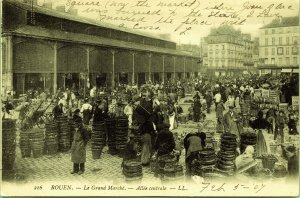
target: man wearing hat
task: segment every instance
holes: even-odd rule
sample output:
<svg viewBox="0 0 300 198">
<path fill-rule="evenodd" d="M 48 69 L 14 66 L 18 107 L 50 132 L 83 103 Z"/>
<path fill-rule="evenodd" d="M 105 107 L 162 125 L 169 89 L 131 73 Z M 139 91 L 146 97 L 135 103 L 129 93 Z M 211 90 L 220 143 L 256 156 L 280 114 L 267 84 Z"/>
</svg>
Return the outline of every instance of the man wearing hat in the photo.
<svg viewBox="0 0 300 198">
<path fill-rule="evenodd" d="M 224 115 L 224 128 L 225 132 L 233 133 L 233 134 L 237 135 L 237 136 L 239 140 L 240 135 L 239 126 L 238 128 L 239 117 L 235 111 L 233 106 L 229 106 L 229 110 Z"/>
<path fill-rule="evenodd" d="M 84 104 L 82 106 L 80 111 L 83 115 L 83 123 L 87 125 L 88 125 L 90 120 L 92 116 L 92 106 L 89 102 L 87 97 L 84 101 Z"/>
<path fill-rule="evenodd" d="M 80 110 L 76 109 L 74 113 L 73 120 L 75 124 L 75 131 L 73 136 L 73 140 L 71 148 L 71 160 L 73 163 L 73 170 L 70 174 L 83 174 L 85 170 L 86 154 L 86 145 L 89 139 L 89 135 L 87 130 L 83 127 L 82 120 L 82 119 L 79 115 Z"/>
</svg>

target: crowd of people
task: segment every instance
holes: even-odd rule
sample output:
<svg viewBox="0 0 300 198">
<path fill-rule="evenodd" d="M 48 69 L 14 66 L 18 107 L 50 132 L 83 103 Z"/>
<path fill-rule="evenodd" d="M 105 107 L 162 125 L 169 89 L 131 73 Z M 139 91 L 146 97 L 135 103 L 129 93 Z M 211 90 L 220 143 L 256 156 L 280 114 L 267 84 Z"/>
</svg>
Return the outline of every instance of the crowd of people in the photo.
<svg viewBox="0 0 300 198">
<path fill-rule="evenodd" d="M 239 139 L 245 125 L 244 117 L 242 108 L 246 101 L 253 99 L 255 89 L 264 88 L 278 91 L 281 100 L 291 105 L 291 95 L 298 95 L 295 77 L 283 75 L 275 77 L 271 76 L 265 76 L 261 77 L 253 75 L 235 78 L 223 77 L 216 78 L 208 77 L 199 77 L 192 80 L 173 83 L 148 83 L 142 86 L 132 85 L 120 85 L 111 90 L 106 87 L 99 88 L 95 86 L 86 93 L 80 93 L 76 90 L 69 89 L 61 90 L 54 96 L 44 91 L 32 91 L 15 105 L 10 97 L 5 100 L 4 111 L 8 115 L 12 110 L 17 109 L 21 112 L 24 107 L 29 104 L 32 99 L 46 100 L 51 97 L 51 102 L 55 104 L 52 110 L 54 119 L 62 115 L 66 115 L 76 123 L 76 128 L 71 149 L 72 161 L 74 165 L 72 174 L 77 173 L 82 174 L 84 170 L 86 147 L 89 140 L 89 133 L 87 129 L 95 123 L 103 122 L 108 119 L 124 116 L 128 117 L 129 135 L 129 140 L 124 159 L 136 158 L 138 152 L 129 131 L 138 130 L 141 134 L 141 161 L 144 166 L 149 165 L 152 158 L 156 158 L 173 152 L 178 158 L 181 153 L 180 142 L 173 131 L 178 125 L 180 116 L 184 113 L 182 108 L 179 104 L 179 100 L 187 94 L 192 95 L 191 106 L 188 110 L 187 119 L 197 123 L 203 121 L 207 114 L 216 113 L 217 133 L 227 132 L 235 134 Z M 287 123 L 289 133 L 294 135 L 298 134 L 297 128 L 298 116 L 296 112 L 290 111 L 289 115 L 285 115 L 283 111 L 276 108 L 270 108 L 266 110 L 257 109 L 253 115 L 254 119 L 247 123 L 254 129 L 267 129 L 269 133 L 274 133 L 274 140 L 279 136 L 284 144 L 283 130 Z M 191 162 L 196 152 L 205 148 L 205 134 L 201 130 L 187 135 L 182 143 L 186 151 L 185 155 L 187 168 L 189 172 Z"/>
</svg>

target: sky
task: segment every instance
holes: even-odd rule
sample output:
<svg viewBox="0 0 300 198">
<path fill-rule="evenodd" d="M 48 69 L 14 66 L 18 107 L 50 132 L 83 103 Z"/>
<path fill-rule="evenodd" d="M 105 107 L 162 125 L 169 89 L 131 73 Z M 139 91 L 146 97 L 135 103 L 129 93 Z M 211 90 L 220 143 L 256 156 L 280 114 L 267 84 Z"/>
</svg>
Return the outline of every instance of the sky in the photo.
<svg viewBox="0 0 300 198">
<path fill-rule="evenodd" d="M 98 21 L 101 23 L 107 23 L 112 24 L 119 28 L 133 32 L 139 32 L 154 36 L 163 34 L 167 34 L 171 40 L 178 43 L 199 44 L 201 38 L 208 35 L 212 27 L 217 27 L 223 24 L 230 24 L 235 23 L 234 28 L 239 29 L 244 33 L 251 33 L 252 37 L 259 37 L 259 28 L 269 23 L 276 18 L 292 16 L 297 16 L 299 11 L 299 0 L 115 0 L 38 0 L 39 3 L 52 1 L 54 7 L 58 5 L 65 5 L 67 9 L 77 9 L 79 16 L 90 18 Z"/>
</svg>

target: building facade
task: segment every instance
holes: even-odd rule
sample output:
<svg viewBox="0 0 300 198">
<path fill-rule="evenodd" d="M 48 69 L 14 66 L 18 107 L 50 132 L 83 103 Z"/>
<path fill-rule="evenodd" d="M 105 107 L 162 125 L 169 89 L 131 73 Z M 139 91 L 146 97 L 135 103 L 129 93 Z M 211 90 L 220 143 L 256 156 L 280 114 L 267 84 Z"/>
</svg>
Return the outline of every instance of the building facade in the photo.
<svg viewBox="0 0 300 198">
<path fill-rule="evenodd" d="M 279 20 L 275 20 L 260 29 L 259 42 L 259 59 L 260 61 L 259 66 L 260 70 L 260 74 L 265 74 L 270 73 L 274 75 L 280 74 L 282 69 L 295 69 L 299 67 L 299 40 L 299 20 L 298 16 L 296 17 L 286 17 Z"/>
<path fill-rule="evenodd" d="M 124 31 L 113 26 L 104 25 L 98 22 L 51 9 L 49 5 L 43 7 L 13 0 L 4 0 L 3 5 L 2 59 L 2 91 L 13 90 L 19 95 L 30 89 L 47 89 L 54 93 L 59 89 L 74 88 L 79 89 L 83 87 L 100 86 L 114 86 L 119 83 L 126 84 L 142 84 L 149 80 L 156 82 L 172 81 L 194 76 L 199 70 L 198 57 L 187 54 L 176 49 L 176 43 L 163 39 L 149 36 L 136 32 Z M 65 8 L 59 8 L 62 12 Z"/>
<path fill-rule="evenodd" d="M 212 30 L 210 34 L 205 39 L 205 43 L 207 43 L 207 61 L 209 70 L 214 70 L 216 75 L 232 75 L 236 72 L 240 72 L 246 70 L 249 66 L 253 66 L 253 40 L 252 42 L 250 34 L 242 34 L 241 32 L 237 31 L 230 27 L 222 27 L 222 26 L 215 30 Z"/>
</svg>

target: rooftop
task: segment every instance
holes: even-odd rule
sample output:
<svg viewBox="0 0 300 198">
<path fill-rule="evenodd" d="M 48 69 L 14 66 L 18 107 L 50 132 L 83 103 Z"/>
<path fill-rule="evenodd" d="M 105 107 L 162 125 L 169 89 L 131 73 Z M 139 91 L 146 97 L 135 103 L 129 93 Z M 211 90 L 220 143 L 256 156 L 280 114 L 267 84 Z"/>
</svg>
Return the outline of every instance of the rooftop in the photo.
<svg viewBox="0 0 300 198">
<path fill-rule="evenodd" d="M 299 26 L 299 16 L 294 16 L 296 17 L 284 17 L 280 19 L 274 19 L 271 23 L 266 25 L 260 28 L 262 29 L 269 28 L 286 27 L 295 26 Z"/>
<path fill-rule="evenodd" d="M 78 16 L 73 15 L 67 12 L 64 12 L 44 7 L 43 6 L 33 5 L 33 8 L 34 12 L 46 15 L 64 19 L 72 21 L 74 21 L 86 24 L 93 25 L 106 28 L 111 29 L 119 30 L 120 31 L 138 35 L 152 38 L 161 40 L 166 41 L 173 42 L 170 40 L 162 37 L 147 33 L 136 30 L 133 31 L 133 30 L 121 28 L 116 25 L 108 23 L 102 22 L 92 19 L 84 17 Z M 17 0 L 6 0 L 3 2 L 6 2 L 19 8 L 24 10 L 31 11 L 32 7 L 30 4 L 21 2 Z"/>
</svg>

